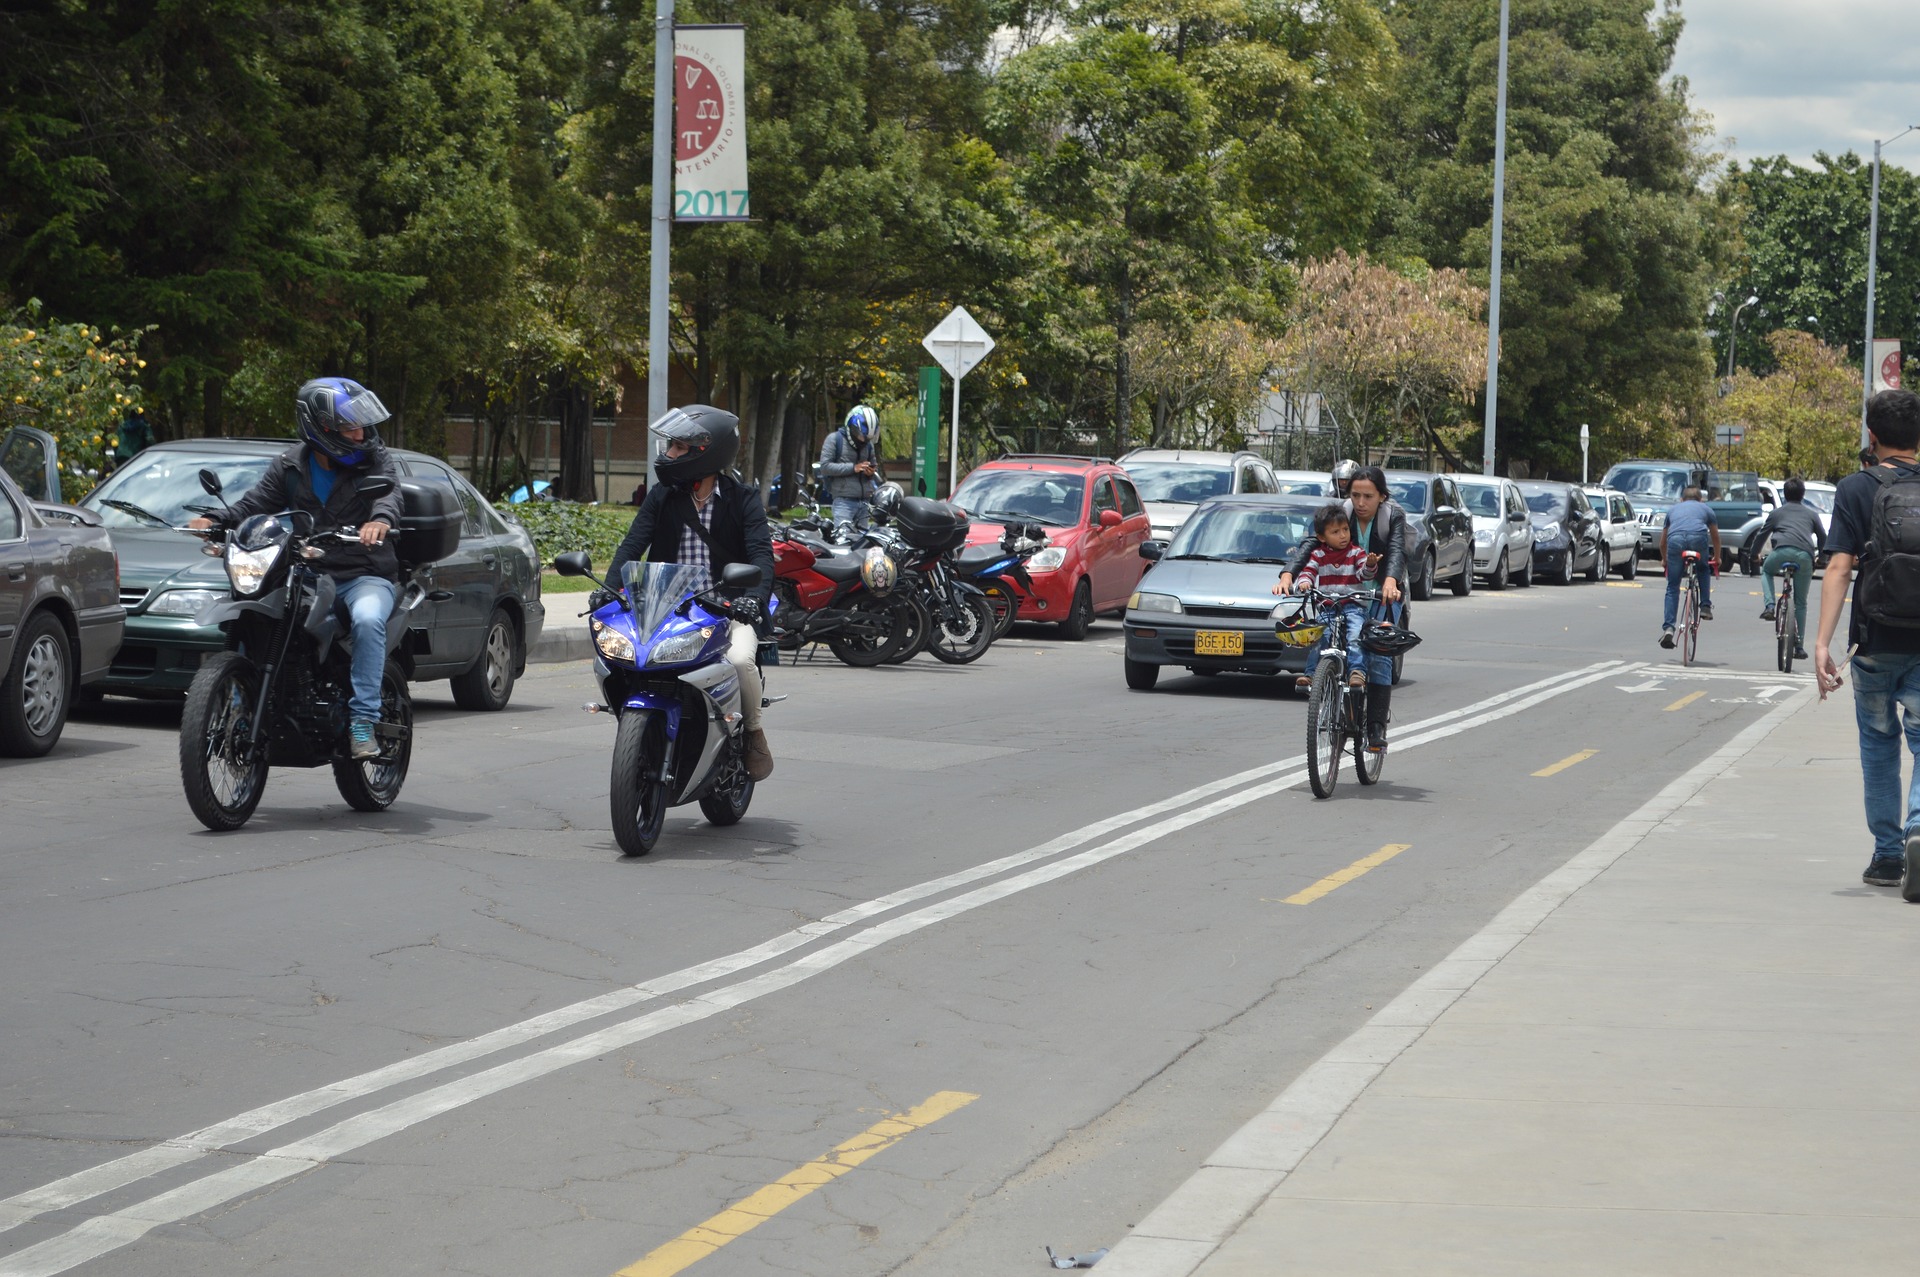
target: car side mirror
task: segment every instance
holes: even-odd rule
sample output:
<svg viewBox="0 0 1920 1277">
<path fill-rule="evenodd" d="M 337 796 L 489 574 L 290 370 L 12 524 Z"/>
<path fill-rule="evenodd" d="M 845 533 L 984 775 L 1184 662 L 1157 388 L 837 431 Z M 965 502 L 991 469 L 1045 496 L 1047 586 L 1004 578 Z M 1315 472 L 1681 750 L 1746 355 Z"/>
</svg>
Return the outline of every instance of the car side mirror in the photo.
<svg viewBox="0 0 1920 1277">
<path fill-rule="evenodd" d="M 756 589 L 761 585 L 764 579 L 763 569 L 758 565 L 747 563 L 734 563 L 729 565 L 722 571 L 721 582 L 722 587 L 729 590 L 744 591 Z"/>
<path fill-rule="evenodd" d="M 1154 540 L 1149 540 L 1142 543 L 1139 547 L 1139 554 L 1141 558 L 1150 561 L 1157 561 L 1163 558 L 1167 547 L 1165 542 Z"/>
<path fill-rule="evenodd" d="M 562 576 L 591 576 L 593 569 L 590 555 L 582 550 L 557 554 L 552 565 L 555 572 Z"/>
<path fill-rule="evenodd" d="M 198 471 L 198 481 L 204 492 L 212 496 L 223 499 L 223 484 L 218 474 L 209 468 L 203 468 Z"/>
<path fill-rule="evenodd" d="M 1519 523 L 1523 523 L 1528 521 L 1528 516 L 1518 511 L 1508 513 L 1508 522 Z"/>
<path fill-rule="evenodd" d="M 1104 529 L 1119 527 L 1124 520 L 1118 510 L 1107 509 L 1100 510 L 1097 517 L 1098 525 Z"/>
</svg>

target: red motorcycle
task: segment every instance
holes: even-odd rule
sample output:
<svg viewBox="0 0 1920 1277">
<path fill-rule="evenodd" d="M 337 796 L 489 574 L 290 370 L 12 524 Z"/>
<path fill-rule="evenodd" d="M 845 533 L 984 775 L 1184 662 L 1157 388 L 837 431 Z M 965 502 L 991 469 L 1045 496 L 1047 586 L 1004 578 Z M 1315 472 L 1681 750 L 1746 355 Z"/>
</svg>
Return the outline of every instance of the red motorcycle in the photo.
<svg viewBox="0 0 1920 1277">
<path fill-rule="evenodd" d="M 911 601 L 873 591 L 874 584 L 889 592 L 898 567 L 879 546 L 833 546 L 804 536 L 804 528 L 777 529 L 772 543 L 776 570 L 773 590 L 780 603 L 775 612 L 775 637 L 782 650 L 796 650 L 806 644 L 824 642 L 838 659 L 851 666 L 870 667 L 888 662 L 918 633 Z"/>
</svg>

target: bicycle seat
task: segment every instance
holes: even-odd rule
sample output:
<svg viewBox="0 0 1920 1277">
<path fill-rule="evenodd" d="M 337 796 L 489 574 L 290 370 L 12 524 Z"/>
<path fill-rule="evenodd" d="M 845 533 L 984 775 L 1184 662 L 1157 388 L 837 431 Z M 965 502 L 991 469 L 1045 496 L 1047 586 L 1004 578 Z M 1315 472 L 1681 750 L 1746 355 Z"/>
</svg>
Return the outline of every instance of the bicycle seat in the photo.
<svg viewBox="0 0 1920 1277">
<path fill-rule="evenodd" d="M 1689 550 L 1682 551 L 1683 562 L 1697 562 L 1701 557 L 1700 552 Z"/>
</svg>

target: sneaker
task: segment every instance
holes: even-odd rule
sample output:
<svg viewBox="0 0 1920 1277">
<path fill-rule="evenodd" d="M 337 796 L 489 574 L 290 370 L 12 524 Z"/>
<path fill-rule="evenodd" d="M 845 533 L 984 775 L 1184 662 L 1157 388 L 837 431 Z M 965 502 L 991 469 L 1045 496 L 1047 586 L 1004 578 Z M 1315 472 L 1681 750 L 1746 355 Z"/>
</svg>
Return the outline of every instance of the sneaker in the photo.
<svg viewBox="0 0 1920 1277">
<path fill-rule="evenodd" d="M 1770 622 L 1776 620 L 1776 610 L 1774 606 L 1769 605 L 1764 607 L 1760 615 L 1761 620 Z"/>
<path fill-rule="evenodd" d="M 1348 684 L 1350 688 L 1360 688 L 1365 686 L 1366 676 L 1364 670 L 1355 670 L 1349 673 Z"/>
<path fill-rule="evenodd" d="M 1660 647 L 1667 649 L 1672 649 L 1675 645 L 1675 631 L 1671 626 L 1663 629 L 1660 641 Z"/>
<path fill-rule="evenodd" d="M 1702 606 L 1700 610 L 1700 616 L 1703 621 L 1711 621 L 1714 617 L 1712 606 Z"/>
<path fill-rule="evenodd" d="M 1797 644 L 1793 650 L 1793 658 L 1799 660 L 1805 660 L 1810 659 L 1808 652 L 1802 647 Z"/>
<path fill-rule="evenodd" d="M 1311 681 L 1309 677 L 1305 675 L 1301 675 L 1295 678 L 1294 686 L 1295 692 L 1306 692 L 1310 689 Z"/>
<path fill-rule="evenodd" d="M 1862 875 L 1863 884 L 1879 886 L 1899 886 L 1904 868 L 1903 858 L 1898 856 L 1876 856 Z"/>
<path fill-rule="evenodd" d="M 378 757 L 380 750 L 374 731 L 374 725 L 370 722 L 356 722 L 351 723 L 350 733 L 351 741 L 351 757 L 356 760 L 370 759 Z"/>
</svg>

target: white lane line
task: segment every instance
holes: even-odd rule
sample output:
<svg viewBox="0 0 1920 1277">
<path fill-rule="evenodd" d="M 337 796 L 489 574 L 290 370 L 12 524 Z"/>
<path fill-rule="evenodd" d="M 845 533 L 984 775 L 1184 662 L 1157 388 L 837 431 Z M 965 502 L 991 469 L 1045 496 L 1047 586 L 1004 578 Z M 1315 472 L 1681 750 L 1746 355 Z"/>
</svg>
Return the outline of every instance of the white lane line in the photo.
<svg viewBox="0 0 1920 1277">
<path fill-rule="evenodd" d="M 1345 1040 L 1308 1068 L 1265 1109 L 1210 1154 L 1197 1172 L 1143 1219 L 1100 1263 L 1110 1277 L 1189 1277 L 1293 1171 L 1386 1067 L 1404 1053 L 1446 1010 L 1577 891 L 1599 876 L 1708 784 L 1728 770 L 1813 696 L 1805 689 L 1763 716 L 1527 891 Z"/>
<path fill-rule="evenodd" d="M 12 1197 L 0 1206 L 16 1213 L 4 1226 L 102 1194 L 337 1104 L 601 1014 L 753 966 L 857 922 L 910 902 L 1051 855 L 1242 782 L 1301 764 L 1297 757 L 1196 787 L 1171 798 L 1084 827 L 1035 848 L 871 900 L 736 954 L 575 1004 L 460 1044 L 268 1105 L 226 1122 Z M 881 924 L 781 968 L 435 1088 L 337 1124 L 314 1137 L 259 1155 L 282 1168 L 266 1182 L 288 1178 L 323 1160 L 504 1088 L 714 1014 L 810 977 L 879 944 L 1102 861 L 1298 784 L 1305 774 L 1296 772 L 1240 791 L 1091 850 Z M 68 1241 L 117 1248 L 164 1220 L 151 1221 L 123 1241 L 111 1240 L 156 1211 L 176 1220 L 208 1207 L 197 1206 L 175 1215 L 165 1203 L 202 1201 L 196 1189 L 214 1180 L 257 1189 L 261 1172 L 235 1167 L 120 1212 L 88 1221 L 66 1234 L 22 1251 L 0 1269 L 0 1277 L 27 1272 L 56 1273 L 105 1251 L 86 1248 L 86 1255 L 48 1267 L 15 1267 Z M 1555 696 L 1622 673 L 1617 662 L 1609 662 L 1514 689 L 1413 725 L 1396 750 L 1417 747 L 1525 710 Z"/>
</svg>

